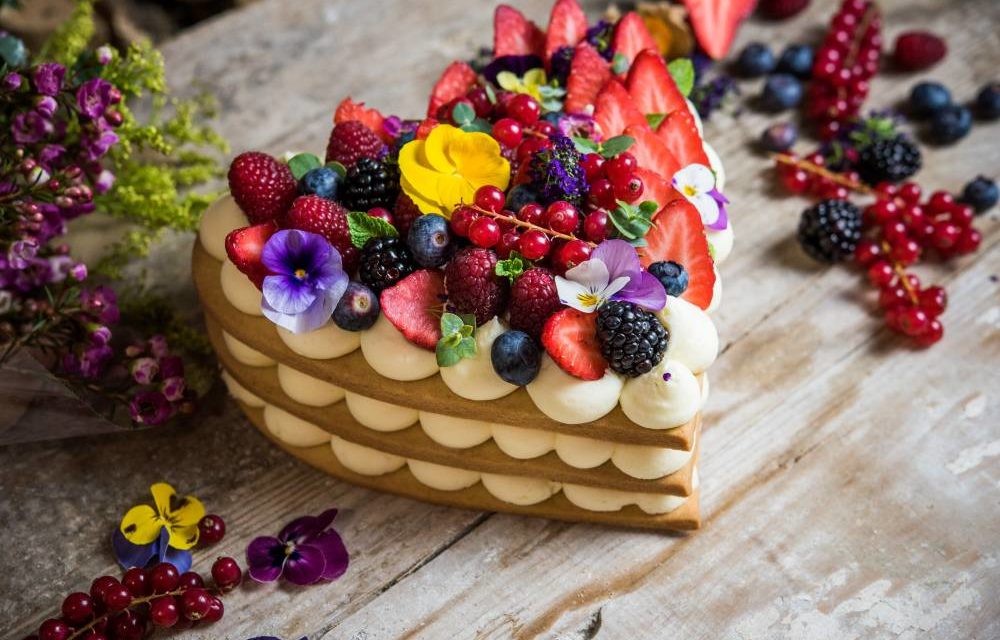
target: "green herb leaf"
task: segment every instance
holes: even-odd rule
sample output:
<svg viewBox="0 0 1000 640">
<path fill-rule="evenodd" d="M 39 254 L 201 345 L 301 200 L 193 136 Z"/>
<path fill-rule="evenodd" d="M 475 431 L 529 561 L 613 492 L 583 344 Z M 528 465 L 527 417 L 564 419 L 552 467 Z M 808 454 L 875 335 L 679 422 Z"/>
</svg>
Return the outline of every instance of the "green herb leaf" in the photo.
<svg viewBox="0 0 1000 640">
<path fill-rule="evenodd" d="M 472 123 L 476 117 L 475 110 L 470 105 L 463 102 L 458 102 L 452 110 L 452 118 L 458 125 L 466 125 Z"/>
<path fill-rule="evenodd" d="M 462 125 L 460 127 L 463 131 L 474 132 L 491 133 L 492 127 L 486 119 L 476 118 L 472 121 Z"/>
<path fill-rule="evenodd" d="M 491 85 L 488 82 L 484 87 L 485 92 L 490 103 L 495 105 L 497 102 L 497 97 L 495 91 Z"/>
<path fill-rule="evenodd" d="M 439 367 L 448 367 L 453 366 L 459 362 L 462 358 L 459 354 L 456 347 L 445 344 L 444 339 L 437 343 L 435 351 L 437 363 Z"/>
<path fill-rule="evenodd" d="M 347 172 L 345 166 L 339 162 L 335 161 L 330 161 L 325 166 L 331 169 L 341 176 L 341 178 L 345 178 Z"/>
<path fill-rule="evenodd" d="M 671 61 L 668 65 L 668 69 L 673 79 L 679 90 L 685 97 L 689 96 L 694 84 L 694 68 L 691 60 L 687 58 L 679 58 Z"/>
<path fill-rule="evenodd" d="M 442 337 L 438 342 L 435 349 L 436 359 L 439 366 L 444 367 L 453 366 L 464 358 L 470 358 L 475 356 L 477 351 L 477 344 L 474 337 L 476 326 L 475 315 L 460 315 L 447 312 L 442 315 L 441 322 Z"/>
<path fill-rule="evenodd" d="M 651 217 L 659 209 L 659 205 L 655 201 L 647 200 L 640 203 L 639 208 L 639 212 L 644 215 L 645 215 L 647 219 Z"/>
<path fill-rule="evenodd" d="M 443 313 L 440 324 L 443 336 L 446 336 L 460 332 L 465 323 L 461 317 L 453 313 Z"/>
<path fill-rule="evenodd" d="M 635 139 L 630 136 L 624 135 L 619 135 L 609 139 L 602 144 L 600 152 L 603 157 L 608 158 L 616 156 L 630 148 L 635 143 Z"/>
<path fill-rule="evenodd" d="M 629 67 L 629 59 L 622 53 L 616 53 L 612 60 L 612 65 L 611 65 L 613 73 L 618 74 L 622 74 L 628 71 Z"/>
<path fill-rule="evenodd" d="M 296 180 L 300 180 L 307 172 L 313 169 L 321 167 L 323 163 L 316 155 L 309 153 L 299 153 L 288 160 L 288 165 L 292 173 Z"/>
<path fill-rule="evenodd" d="M 609 216 L 620 238 L 625 239 L 635 246 L 645 246 L 644 237 L 652 226 L 651 217 L 657 208 L 655 202 L 647 201 L 638 206 L 619 200 L 618 205 L 613 211 L 609 212 Z"/>
<path fill-rule="evenodd" d="M 398 232 L 395 227 L 384 220 L 370 216 L 362 212 L 350 212 L 348 216 L 349 232 L 352 244 L 361 249 L 371 238 L 398 237 Z"/>
<path fill-rule="evenodd" d="M 646 120 L 649 125 L 651 129 L 657 129 L 660 125 L 666 118 L 666 114 L 660 113 L 652 113 L 645 115 Z"/>
<path fill-rule="evenodd" d="M 588 138 L 578 136 L 574 136 L 571 138 L 574 143 L 576 150 L 582 153 L 598 153 L 600 149 L 600 144 Z"/>
<path fill-rule="evenodd" d="M 507 259 L 498 261 L 495 268 L 496 275 L 502 277 L 507 277 L 511 284 L 523 273 L 528 263 L 517 251 L 512 251 Z"/>
</svg>

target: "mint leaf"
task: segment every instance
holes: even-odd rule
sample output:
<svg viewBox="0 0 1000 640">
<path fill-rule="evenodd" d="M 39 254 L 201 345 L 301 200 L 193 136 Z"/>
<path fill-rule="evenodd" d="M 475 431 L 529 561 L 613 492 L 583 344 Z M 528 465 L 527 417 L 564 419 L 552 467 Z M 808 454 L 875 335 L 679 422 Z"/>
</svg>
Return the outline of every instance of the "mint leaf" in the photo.
<svg viewBox="0 0 1000 640">
<path fill-rule="evenodd" d="M 666 118 L 667 114 L 661 113 L 652 113 L 645 115 L 646 120 L 649 125 L 651 129 L 657 129 L 660 125 Z"/>
<path fill-rule="evenodd" d="M 460 125 L 466 125 L 472 123 L 476 117 L 475 110 L 470 105 L 463 102 L 459 102 L 454 107 L 451 115 L 453 120 Z"/>
<path fill-rule="evenodd" d="M 463 131 L 474 132 L 491 133 L 492 127 L 489 122 L 482 118 L 475 118 L 474 120 L 460 126 Z"/>
<path fill-rule="evenodd" d="M 631 147 L 635 143 L 635 139 L 626 135 L 620 135 L 611 138 L 602 143 L 600 152 L 603 157 L 607 158 L 611 158 L 618 155 Z"/>
<path fill-rule="evenodd" d="M 517 251 L 512 251 L 507 259 L 498 261 L 495 268 L 496 275 L 502 277 L 507 277 L 511 284 L 524 272 L 527 262 Z"/>
<path fill-rule="evenodd" d="M 608 214 L 620 238 L 624 239 L 634 246 L 646 246 L 644 237 L 652 226 L 651 217 L 657 205 L 651 201 L 645 201 L 639 206 L 632 205 L 622 200 L 618 200 L 618 206 Z"/>
<path fill-rule="evenodd" d="M 296 180 L 300 180 L 307 172 L 313 169 L 321 167 L 323 163 L 318 157 L 310 153 L 301 153 L 294 156 L 288 161 L 288 165 L 292 173 Z"/>
<path fill-rule="evenodd" d="M 600 144 L 588 138 L 578 136 L 573 136 L 572 139 L 577 151 L 581 153 L 598 153 L 600 149 Z"/>
<path fill-rule="evenodd" d="M 384 220 L 370 216 L 362 212 L 350 212 L 348 216 L 349 232 L 352 244 L 358 248 L 362 248 L 371 238 L 398 237 L 398 232 L 395 227 Z"/>
<path fill-rule="evenodd" d="M 460 332 L 465 324 L 461 317 L 453 313 L 447 313 L 447 312 L 442 315 L 440 324 L 443 336 L 448 336 Z"/>
<path fill-rule="evenodd" d="M 439 367 L 448 367 L 453 366 L 459 362 L 462 358 L 457 351 L 456 347 L 446 345 L 443 340 L 437 343 L 435 351 L 437 363 Z"/>
<path fill-rule="evenodd" d="M 474 335 L 476 327 L 476 320 L 474 315 L 461 315 L 447 312 L 442 315 L 441 322 L 442 335 L 435 348 L 436 359 L 439 366 L 444 367 L 453 366 L 464 358 L 470 358 L 475 356 L 477 352 L 477 345 Z"/>
<path fill-rule="evenodd" d="M 687 58 L 679 58 L 671 61 L 668 65 L 668 69 L 679 91 L 686 97 L 690 95 L 694 85 L 694 68 L 691 60 Z"/>
<path fill-rule="evenodd" d="M 347 172 L 345 166 L 339 162 L 335 161 L 329 161 L 325 166 L 331 169 L 337 173 L 341 178 L 345 178 Z"/>
<path fill-rule="evenodd" d="M 612 60 L 612 65 L 611 65 L 613 73 L 618 74 L 622 74 L 629 70 L 629 59 L 622 53 L 616 53 Z"/>
<path fill-rule="evenodd" d="M 659 209 L 659 205 L 654 201 L 648 200 L 640 203 L 639 206 L 639 212 L 649 218 Z"/>
</svg>

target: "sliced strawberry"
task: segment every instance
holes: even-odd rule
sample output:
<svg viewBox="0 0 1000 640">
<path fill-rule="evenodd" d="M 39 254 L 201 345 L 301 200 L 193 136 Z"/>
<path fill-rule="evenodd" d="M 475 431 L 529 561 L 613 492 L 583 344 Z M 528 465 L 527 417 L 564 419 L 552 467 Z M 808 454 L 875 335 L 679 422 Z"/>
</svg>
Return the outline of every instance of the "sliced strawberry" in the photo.
<svg viewBox="0 0 1000 640">
<path fill-rule="evenodd" d="M 542 343 L 547 352 L 560 368 L 571 375 L 584 380 L 597 380 L 603 377 L 608 366 L 607 362 L 602 355 L 596 332 L 597 313 L 586 313 L 570 308 L 565 308 L 550 316 L 545 323 L 542 333 Z"/>
<path fill-rule="evenodd" d="M 264 246 L 268 240 L 278 229 L 278 224 L 273 220 L 266 223 L 235 229 L 228 234 L 225 240 L 225 246 L 228 258 L 235 266 L 251 280 L 258 289 L 262 288 L 263 279 L 272 272 L 261 263 L 261 256 Z"/>
<path fill-rule="evenodd" d="M 669 114 L 675 111 L 687 110 L 687 105 L 684 97 L 677 87 L 662 57 L 656 51 L 639 53 L 629 71 L 626 82 L 626 86 L 636 105 L 643 114 Z"/>
<path fill-rule="evenodd" d="M 544 59 L 548 62 L 558 49 L 568 46 L 573 48 L 585 37 L 587 29 L 587 19 L 584 12 L 576 0 L 556 0 L 552 8 L 544 45 Z"/>
<path fill-rule="evenodd" d="M 635 105 L 631 97 L 621 82 L 613 78 L 604 87 L 598 96 L 595 104 L 594 119 L 599 126 L 604 139 L 620 135 L 624 132 L 627 127 L 650 128 L 644 116 Z"/>
<path fill-rule="evenodd" d="M 497 6 L 494 16 L 494 57 L 499 57 L 513 55 L 531 55 L 542 56 L 545 49 L 545 34 L 539 27 L 529 20 L 518 10 L 507 5 L 502 4 Z"/>
<path fill-rule="evenodd" d="M 640 52 L 649 49 L 657 55 L 659 50 L 656 42 L 639 14 L 630 11 L 624 15 L 615 26 L 611 46 L 616 55 L 620 54 L 624 55 L 630 66 Z"/>
<path fill-rule="evenodd" d="M 647 127 L 630 126 L 624 131 L 625 135 L 635 138 L 635 142 L 628 150 L 636 159 L 639 166 L 655 173 L 667 180 L 671 180 L 676 172 L 682 167 L 667 147 L 665 142 Z"/>
<path fill-rule="evenodd" d="M 571 63 L 570 72 L 567 82 L 567 93 L 563 109 L 568 113 L 588 113 L 588 107 L 594 105 L 600 91 L 612 76 L 610 65 L 590 44 L 583 42 L 577 45 Z"/>
<path fill-rule="evenodd" d="M 419 140 L 425 140 L 433 128 L 439 124 L 439 121 L 432 117 L 428 117 L 423 120 L 418 127 L 415 136 Z"/>
<path fill-rule="evenodd" d="M 695 35 L 702 49 L 712 58 L 718 60 L 724 58 L 730 48 L 738 26 L 753 10 L 757 0 L 684 0 Z"/>
<path fill-rule="evenodd" d="M 641 263 L 647 267 L 653 262 L 673 261 L 683 266 L 689 275 L 689 285 L 681 297 L 705 310 L 711 303 L 716 277 L 714 266 L 700 215 L 691 203 L 682 198 L 671 202 L 653 218 L 653 226 L 645 237 L 647 245 L 638 249 Z"/>
<path fill-rule="evenodd" d="M 441 337 L 440 321 L 445 295 L 444 278 L 439 270 L 417 270 L 382 292 L 380 298 L 381 309 L 387 320 L 395 327 L 412 343 L 429 350 L 434 350 Z"/>
<path fill-rule="evenodd" d="M 674 200 L 682 197 L 680 193 L 672 187 L 671 178 L 666 178 L 651 170 L 639 166 L 635 171 L 635 175 L 642 179 L 644 186 L 643 194 L 639 201 L 655 201 L 658 205 L 658 209 L 662 209 L 666 205 Z"/>
<path fill-rule="evenodd" d="M 665 142 L 667 147 L 682 167 L 695 163 L 709 166 L 709 161 L 704 149 L 703 142 L 692 114 L 686 109 L 677 110 L 666 116 L 657 129 L 656 134 Z"/>
<path fill-rule="evenodd" d="M 431 94 L 427 113 L 429 117 L 433 117 L 441 106 L 465 95 L 477 83 L 477 74 L 467 63 L 460 61 L 453 61 L 445 70 L 435 85 Z"/>
<path fill-rule="evenodd" d="M 370 129 L 378 134 L 384 141 L 388 142 L 392 139 L 385 130 L 383 126 L 385 118 L 377 109 L 365 107 L 364 102 L 354 102 L 349 96 L 340 102 L 335 110 L 334 119 L 334 124 L 340 124 L 347 121 L 356 120 L 362 122 Z"/>
</svg>

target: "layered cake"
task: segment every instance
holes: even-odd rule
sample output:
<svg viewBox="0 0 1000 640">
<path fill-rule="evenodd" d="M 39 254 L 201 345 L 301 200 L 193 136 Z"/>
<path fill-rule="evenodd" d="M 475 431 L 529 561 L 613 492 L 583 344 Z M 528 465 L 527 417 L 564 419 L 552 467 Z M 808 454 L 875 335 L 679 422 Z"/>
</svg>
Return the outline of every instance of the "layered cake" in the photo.
<svg viewBox="0 0 1000 640">
<path fill-rule="evenodd" d="M 346 99 L 335 109 L 334 127 L 322 156 L 302 153 L 278 159 L 260 152 L 241 153 L 229 168 L 229 192 L 206 211 L 193 254 L 193 274 L 229 390 L 256 428 L 288 452 L 346 481 L 434 503 L 625 526 L 679 530 L 698 528 L 698 438 L 719 338 L 710 315 L 721 299 L 717 267 L 731 251 L 733 234 L 722 193 L 725 177 L 719 158 L 702 137 L 700 120 L 685 96 L 692 80 L 690 60 L 665 61 L 638 14 L 590 25 L 575 0 L 557 0 L 545 32 L 508 5 L 496 9 L 493 57 L 477 65 L 454 61 L 433 89 L 425 118 L 406 120 Z"/>
</svg>

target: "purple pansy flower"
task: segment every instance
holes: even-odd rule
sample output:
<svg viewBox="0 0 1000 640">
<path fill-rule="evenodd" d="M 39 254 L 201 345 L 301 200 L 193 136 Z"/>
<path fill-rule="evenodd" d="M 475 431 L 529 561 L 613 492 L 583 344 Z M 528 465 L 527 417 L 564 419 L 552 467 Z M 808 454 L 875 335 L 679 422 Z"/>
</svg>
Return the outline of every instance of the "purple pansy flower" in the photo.
<svg viewBox="0 0 1000 640">
<path fill-rule="evenodd" d="M 111 96 L 112 84 L 101 78 L 94 78 L 82 84 L 76 92 L 77 104 L 81 113 L 87 117 L 95 120 L 101 117 L 112 103 Z"/>
<path fill-rule="evenodd" d="M 63 65 L 56 63 L 46 63 L 38 65 L 34 72 L 33 78 L 36 89 L 40 94 L 48 96 L 54 96 L 58 94 L 61 89 L 66 70 Z"/>
<path fill-rule="evenodd" d="M 672 180 L 673 187 L 684 196 L 698 211 L 706 228 L 714 230 L 724 230 L 728 225 L 728 218 L 725 206 L 729 202 L 716 187 L 716 174 L 708 167 L 695 163 L 686 166 L 675 173 Z"/>
<path fill-rule="evenodd" d="M 592 116 L 585 114 L 567 114 L 559 117 L 557 127 L 561 135 L 569 138 L 578 137 L 584 137 L 599 142 L 601 138 L 597 131 L 596 122 Z"/>
<path fill-rule="evenodd" d="M 264 278 L 262 288 L 262 312 L 272 322 L 294 333 L 305 333 L 324 326 L 347 288 L 349 277 L 343 270 L 340 253 L 321 235 L 292 229 L 279 231 L 269 238 L 262 251 L 262 263 L 274 274 Z"/>
<path fill-rule="evenodd" d="M 501 56 L 496 58 L 483 68 L 482 74 L 486 80 L 495 85 L 497 84 L 497 76 L 500 72 L 508 71 L 521 78 L 528 70 L 544 67 L 543 61 L 537 55 L 510 55 L 506 56 Z"/>
<path fill-rule="evenodd" d="M 589 260 L 584 261 L 566 272 L 566 277 L 556 276 L 557 292 L 561 303 L 587 313 L 595 312 L 608 299 L 628 301 L 651 311 L 660 311 L 666 305 L 666 291 L 658 279 L 642 268 L 635 248 L 623 240 L 614 239 L 604 241 L 594 249 Z"/>
<path fill-rule="evenodd" d="M 290 582 L 297 585 L 307 585 L 322 581 L 332 581 L 346 573 L 349 562 L 349 555 L 339 534 L 330 526 L 337 514 L 337 509 L 330 509 L 317 516 L 306 516 L 295 519 L 286 525 L 276 537 L 266 536 L 255 538 L 247 548 L 248 573 L 253 580 L 260 582 L 272 582 L 283 576 Z"/>
</svg>

